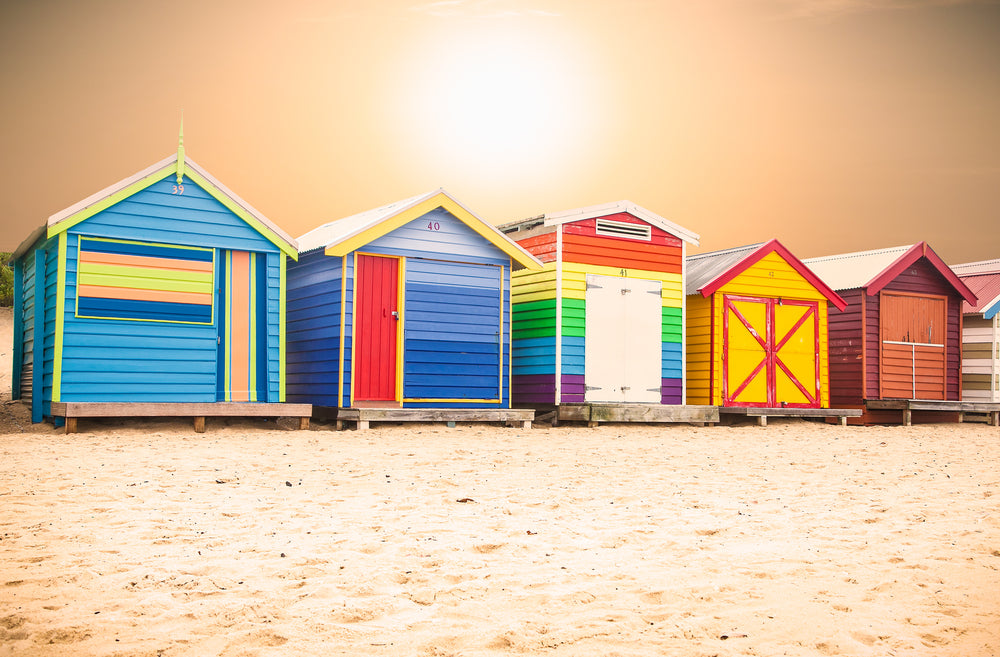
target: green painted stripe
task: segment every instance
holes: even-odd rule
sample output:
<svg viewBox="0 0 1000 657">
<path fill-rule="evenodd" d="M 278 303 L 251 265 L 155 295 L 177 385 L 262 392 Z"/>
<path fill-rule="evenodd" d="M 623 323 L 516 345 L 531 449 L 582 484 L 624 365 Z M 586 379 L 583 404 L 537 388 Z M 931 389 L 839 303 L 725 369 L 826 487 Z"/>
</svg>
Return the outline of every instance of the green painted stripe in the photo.
<svg viewBox="0 0 1000 657">
<path fill-rule="evenodd" d="M 286 399 L 285 387 L 286 385 L 286 373 L 285 369 L 286 351 L 286 274 L 287 261 L 285 254 L 278 254 L 279 262 L 279 361 L 279 397 L 278 401 L 283 403 Z"/>
<path fill-rule="evenodd" d="M 98 274 L 81 272 L 78 279 L 80 285 L 91 285 L 144 290 L 154 290 L 174 292 L 189 292 L 211 294 L 213 290 L 212 281 L 188 281 L 153 279 L 139 279 L 107 274 Z"/>
<path fill-rule="evenodd" d="M 547 299 L 549 300 L 544 300 L 520 303 L 513 304 L 513 311 L 515 314 L 519 312 L 527 312 L 551 308 L 554 312 L 555 304 L 555 299 Z"/>
<path fill-rule="evenodd" d="M 55 324 L 53 369 L 52 396 L 51 401 L 56 402 L 61 401 L 61 383 L 65 310 L 66 281 L 67 241 L 67 233 L 61 232 L 58 238 L 57 289 Z"/>
</svg>

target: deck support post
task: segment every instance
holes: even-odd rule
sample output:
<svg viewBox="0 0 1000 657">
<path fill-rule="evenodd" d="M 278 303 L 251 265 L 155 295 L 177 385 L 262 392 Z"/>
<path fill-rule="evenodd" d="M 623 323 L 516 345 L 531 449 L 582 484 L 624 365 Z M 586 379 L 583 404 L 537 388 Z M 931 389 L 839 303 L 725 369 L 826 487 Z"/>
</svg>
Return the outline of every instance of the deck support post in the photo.
<svg viewBox="0 0 1000 657">
<path fill-rule="evenodd" d="M 360 418 L 357 422 L 357 427 L 355 428 L 359 431 L 368 430 L 369 428 L 369 420 L 360 420 Z"/>
<path fill-rule="evenodd" d="M 903 426 L 911 426 L 912 422 L 912 412 L 908 406 L 902 410 L 903 415 Z"/>
<path fill-rule="evenodd" d="M 196 433 L 204 433 L 206 430 L 206 420 L 205 416 L 195 416 L 193 419 L 193 428 Z"/>
<path fill-rule="evenodd" d="M 65 420 L 65 433 L 68 434 L 76 433 L 78 430 L 77 422 L 77 418 L 73 417 L 66 417 Z"/>
<path fill-rule="evenodd" d="M 761 427 L 766 427 L 767 425 L 767 416 L 765 415 L 762 415 L 758 416 L 758 425 Z"/>
<path fill-rule="evenodd" d="M 840 426 L 847 426 L 848 422 L 848 420 L 847 416 L 840 416 L 839 418 L 839 422 Z"/>
</svg>

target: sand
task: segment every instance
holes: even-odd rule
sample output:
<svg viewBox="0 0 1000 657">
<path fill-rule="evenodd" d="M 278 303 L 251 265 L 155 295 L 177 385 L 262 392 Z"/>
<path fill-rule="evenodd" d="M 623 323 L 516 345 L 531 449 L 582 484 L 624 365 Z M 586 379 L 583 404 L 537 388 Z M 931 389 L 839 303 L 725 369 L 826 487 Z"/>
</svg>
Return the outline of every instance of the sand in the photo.
<svg viewBox="0 0 1000 657">
<path fill-rule="evenodd" d="M 695 655 L 999 655 L 1000 644 L 1000 429 L 973 424 L 878 428 L 842 427 L 802 421 L 773 421 L 767 428 L 630 425 L 520 429 L 489 426 L 398 425 L 338 433 L 316 423 L 310 431 L 286 431 L 265 420 L 209 420 L 207 434 L 193 434 L 188 421 L 81 421 L 79 434 L 63 435 L 49 425 L 30 425 L 21 406 L 0 401 L 0 655 L 248 655 Z"/>
</svg>

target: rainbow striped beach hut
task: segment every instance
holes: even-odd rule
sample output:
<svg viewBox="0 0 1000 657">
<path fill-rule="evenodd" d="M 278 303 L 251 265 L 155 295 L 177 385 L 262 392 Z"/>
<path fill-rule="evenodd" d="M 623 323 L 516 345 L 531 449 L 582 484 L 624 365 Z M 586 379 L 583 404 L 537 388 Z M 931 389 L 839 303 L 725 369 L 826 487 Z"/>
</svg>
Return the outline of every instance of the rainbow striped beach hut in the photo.
<svg viewBox="0 0 1000 657">
<path fill-rule="evenodd" d="M 699 236 L 628 200 L 540 216 L 503 225 L 499 229 L 545 264 L 541 271 L 524 270 L 513 274 L 512 384 L 514 404 L 529 407 L 615 405 L 672 406 L 685 404 L 684 363 L 684 267 L 686 244 L 698 245 Z M 557 418 L 596 420 L 656 420 L 655 409 L 648 408 L 638 415 L 633 412 L 594 417 L 591 410 L 558 410 Z"/>
<path fill-rule="evenodd" d="M 27 237 L 12 256 L 15 284 L 13 398 L 30 403 L 34 423 L 51 416 L 58 423 L 72 417 L 127 415 L 191 415 L 203 431 L 204 415 L 308 415 L 308 409 L 247 407 L 284 402 L 284 283 L 286 257 L 297 258 L 297 243 L 184 154 L 182 136 L 177 153 L 56 214 Z"/>
</svg>

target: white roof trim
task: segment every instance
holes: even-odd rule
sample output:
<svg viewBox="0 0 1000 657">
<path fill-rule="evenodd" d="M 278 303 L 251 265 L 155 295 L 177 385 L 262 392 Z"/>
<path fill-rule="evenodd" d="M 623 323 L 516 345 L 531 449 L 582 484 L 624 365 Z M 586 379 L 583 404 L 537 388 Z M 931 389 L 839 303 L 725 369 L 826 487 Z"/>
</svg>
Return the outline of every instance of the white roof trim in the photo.
<svg viewBox="0 0 1000 657">
<path fill-rule="evenodd" d="M 591 206 L 554 213 L 544 215 L 544 225 L 551 226 L 599 217 L 617 213 L 628 213 L 653 225 L 695 246 L 699 246 L 700 236 L 628 200 Z"/>
<path fill-rule="evenodd" d="M 170 168 L 177 162 L 176 153 L 100 191 L 65 209 L 50 216 L 47 221 L 47 227 L 51 229 L 80 212 L 147 177 Z M 289 245 L 293 249 L 297 251 L 298 247 L 294 239 L 190 158 L 184 158 L 185 167 L 195 171 L 236 204 Z"/>
</svg>

